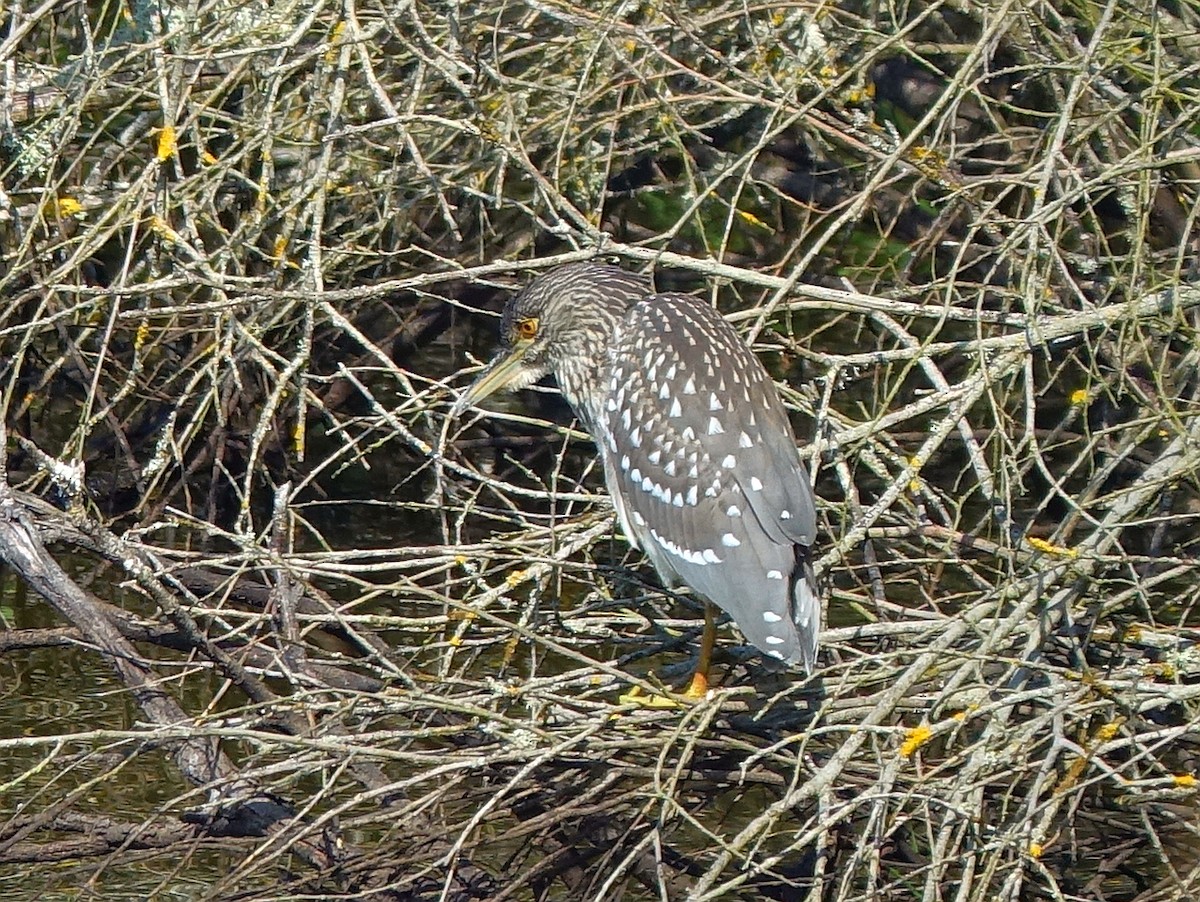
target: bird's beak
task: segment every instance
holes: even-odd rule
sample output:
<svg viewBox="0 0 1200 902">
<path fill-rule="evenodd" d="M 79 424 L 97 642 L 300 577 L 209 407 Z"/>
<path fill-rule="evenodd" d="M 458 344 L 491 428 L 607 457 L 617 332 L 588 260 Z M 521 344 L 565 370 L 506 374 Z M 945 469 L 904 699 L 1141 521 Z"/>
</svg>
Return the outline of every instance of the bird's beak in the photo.
<svg viewBox="0 0 1200 902">
<path fill-rule="evenodd" d="M 522 361 L 531 342 L 518 342 L 512 349 L 499 355 L 493 359 L 476 379 L 457 400 L 450 412 L 450 418 L 457 418 L 467 410 L 496 392 L 517 383 L 524 384 L 527 375 Z"/>
</svg>

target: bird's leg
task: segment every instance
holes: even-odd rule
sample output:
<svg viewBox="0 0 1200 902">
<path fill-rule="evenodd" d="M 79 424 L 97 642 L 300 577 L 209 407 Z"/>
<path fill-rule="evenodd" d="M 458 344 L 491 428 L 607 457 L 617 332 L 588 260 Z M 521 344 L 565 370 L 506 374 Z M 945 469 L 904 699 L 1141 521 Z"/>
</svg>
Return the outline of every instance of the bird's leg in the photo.
<svg viewBox="0 0 1200 902">
<path fill-rule="evenodd" d="M 707 694 L 709 686 L 708 673 L 715 641 L 715 617 L 713 605 L 705 601 L 704 608 L 704 625 L 697 664 L 688 688 L 682 694 L 666 693 L 660 696 L 643 696 L 639 687 L 635 686 L 631 691 L 619 697 L 620 704 L 631 704 L 646 708 L 668 708 L 679 707 L 681 703 L 695 703 L 703 700 Z"/>
<path fill-rule="evenodd" d="M 704 609 L 704 624 L 697 664 L 689 686 L 684 694 L 689 699 L 699 699 L 705 696 L 709 688 L 708 673 L 715 641 L 715 621 L 713 607 L 710 602 L 705 602 Z"/>
</svg>

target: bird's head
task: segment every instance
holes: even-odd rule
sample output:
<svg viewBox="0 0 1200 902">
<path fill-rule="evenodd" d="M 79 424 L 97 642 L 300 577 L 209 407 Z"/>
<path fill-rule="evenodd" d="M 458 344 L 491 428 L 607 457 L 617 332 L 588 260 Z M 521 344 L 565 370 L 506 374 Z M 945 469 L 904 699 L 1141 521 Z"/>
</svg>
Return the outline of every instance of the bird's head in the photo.
<svg viewBox="0 0 1200 902">
<path fill-rule="evenodd" d="M 588 262 L 565 265 L 542 275 L 506 304 L 500 326 L 500 350 L 451 409 L 455 417 L 501 389 L 516 390 L 530 385 L 552 372 L 572 405 L 578 407 L 605 358 L 616 328 L 630 304 L 652 292 L 647 279 L 610 265 Z"/>
</svg>

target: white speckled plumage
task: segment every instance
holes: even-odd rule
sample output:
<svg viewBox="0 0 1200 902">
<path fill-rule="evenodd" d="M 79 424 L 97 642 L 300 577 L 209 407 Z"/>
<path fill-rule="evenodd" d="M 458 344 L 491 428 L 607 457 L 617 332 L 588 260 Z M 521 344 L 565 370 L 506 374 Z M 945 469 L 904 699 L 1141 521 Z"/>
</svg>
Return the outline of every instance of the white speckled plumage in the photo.
<svg viewBox="0 0 1200 902">
<path fill-rule="evenodd" d="M 732 326 L 699 297 L 675 293 L 653 294 L 646 279 L 602 263 L 565 265 L 538 278 L 506 307 L 501 333 L 508 352 L 514 347 L 516 322 L 535 317 L 541 325 L 538 339 L 521 351 L 523 372 L 515 384 L 526 385 L 549 371 L 602 452 L 607 483 L 627 538 L 646 553 L 666 582 L 687 585 L 728 613 L 754 645 L 767 655 L 813 670 L 821 612 L 809 555 L 816 529 L 812 492 L 782 403 L 769 375 Z"/>
</svg>

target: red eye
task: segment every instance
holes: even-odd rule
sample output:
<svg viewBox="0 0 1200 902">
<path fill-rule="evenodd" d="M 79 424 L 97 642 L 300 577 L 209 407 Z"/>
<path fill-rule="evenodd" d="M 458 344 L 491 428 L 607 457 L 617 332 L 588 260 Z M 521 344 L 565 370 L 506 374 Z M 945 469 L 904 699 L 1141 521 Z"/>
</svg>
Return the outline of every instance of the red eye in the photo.
<svg viewBox="0 0 1200 902">
<path fill-rule="evenodd" d="M 519 338 L 525 340 L 531 340 L 537 336 L 539 329 L 539 320 L 536 318 L 527 318 L 519 320 L 516 324 L 516 333 Z"/>
</svg>

